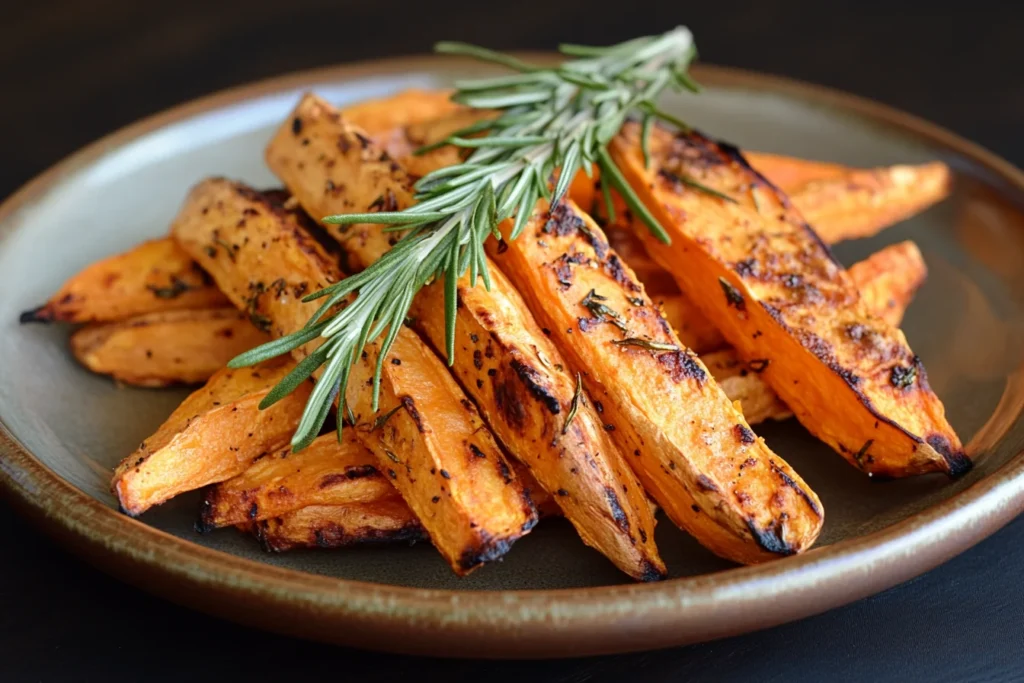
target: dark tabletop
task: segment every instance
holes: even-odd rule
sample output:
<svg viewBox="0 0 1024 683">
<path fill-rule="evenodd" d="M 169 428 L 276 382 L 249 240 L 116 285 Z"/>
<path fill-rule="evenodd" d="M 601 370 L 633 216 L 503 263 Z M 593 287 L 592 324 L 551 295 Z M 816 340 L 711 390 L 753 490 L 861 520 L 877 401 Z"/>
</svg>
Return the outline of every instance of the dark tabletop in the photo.
<svg viewBox="0 0 1024 683">
<path fill-rule="evenodd" d="M 498 48 L 550 48 L 560 41 L 607 43 L 686 23 L 695 31 L 703 60 L 788 75 L 869 96 L 936 121 L 1024 166 L 1023 10 L 1004 0 L 948 3 L 708 0 L 704 2 L 620 3 L 621 9 L 598 10 L 596 0 L 412 1 L 249 0 L 246 4 L 182 0 L 156 3 L 116 0 L 36 0 L 5 4 L 0 19 L 0 130 L 6 131 L 0 164 L 0 198 L 82 145 L 136 119 L 217 89 L 301 68 L 390 55 L 426 52 L 437 38 L 469 40 Z M 359 652 L 267 635 L 179 608 L 107 578 L 50 543 L 0 503 L 0 681 L 68 681 L 329 680 L 462 679 L 551 681 L 676 680 L 1024 681 L 1024 520 L 1020 519 L 964 555 L 905 585 L 827 614 L 760 633 L 697 646 L 645 654 L 539 663 L 440 661 Z"/>
</svg>

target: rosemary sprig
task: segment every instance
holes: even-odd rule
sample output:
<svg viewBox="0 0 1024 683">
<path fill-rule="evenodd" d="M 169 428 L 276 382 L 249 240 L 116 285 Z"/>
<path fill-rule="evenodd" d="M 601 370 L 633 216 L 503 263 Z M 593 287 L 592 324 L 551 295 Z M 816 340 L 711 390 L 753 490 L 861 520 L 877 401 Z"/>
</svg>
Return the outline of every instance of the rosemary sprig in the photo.
<svg viewBox="0 0 1024 683">
<path fill-rule="evenodd" d="M 640 338 L 631 337 L 618 340 L 613 340 L 612 343 L 619 346 L 635 346 L 649 350 L 666 351 L 678 351 L 681 349 L 674 344 L 653 341 Z"/>
<path fill-rule="evenodd" d="M 624 332 L 628 331 L 628 327 L 623 318 L 618 312 L 603 303 L 607 298 L 598 294 L 592 288 L 580 303 L 590 312 L 594 320 L 601 322 L 608 322 L 614 325 Z"/>
<path fill-rule="evenodd" d="M 566 434 L 570 426 L 578 411 L 582 395 L 583 385 L 580 373 L 576 373 L 576 384 L 571 404 L 561 431 L 562 436 Z"/>
<path fill-rule="evenodd" d="M 336 215 L 322 219 L 335 224 L 372 223 L 405 233 L 398 243 L 369 268 L 305 298 L 324 302 L 304 330 L 249 351 L 230 362 L 232 367 L 251 365 L 292 350 L 308 342 L 314 328 L 324 340 L 311 360 L 271 393 L 277 401 L 317 369 L 323 369 L 292 442 L 297 451 L 315 438 L 336 396 L 345 396 L 350 369 L 368 343 L 379 342 L 372 410 L 377 411 L 381 366 L 418 290 L 439 277 L 445 280 L 446 349 L 449 363 L 454 362 L 454 336 L 457 280 L 468 271 L 471 282 L 491 287 L 484 244 L 507 218 L 513 220 L 510 239 L 518 238 L 541 197 L 556 205 L 580 170 L 591 176 L 596 165 L 606 183 L 620 194 L 631 211 L 662 241 L 669 242 L 667 233 L 636 196 L 607 152 L 607 145 L 631 114 L 686 126 L 657 107 L 656 100 L 666 88 L 696 89 L 686 71 L 696 54 L 690 30 L 680 27 L 664 34 L 635 39 L 610 47 L 561 46 L 560 51 L 571 58 L 554 67 L 538 66 L 479 47 L 458 43 L 439 43 L 437 52 L 472 57 L 512 69 L 512 75 L 456 82 L 455 101 L 472 107 L 500 111 L 497 117 L 453 134 L 443 142 L 469 151 L 464 163 L 427 174 L 415 186 L 417 204 L 402 211 Z"/>
</svg>

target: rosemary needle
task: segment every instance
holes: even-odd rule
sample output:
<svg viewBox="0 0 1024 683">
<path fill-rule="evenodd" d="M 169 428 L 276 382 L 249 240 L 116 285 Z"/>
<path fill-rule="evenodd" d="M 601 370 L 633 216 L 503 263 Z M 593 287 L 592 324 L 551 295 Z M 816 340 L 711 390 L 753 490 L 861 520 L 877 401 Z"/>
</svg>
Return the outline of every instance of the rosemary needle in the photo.
<svg viewBox="0 0 1024 683">
<path fill-rule="evenodd" d="M 638 38 L 611 47 L 561 46 L 566 61 L 555 67 L 541 67 L 477 46 L 447 42 L 435 46 L 439 53 L 468 56 L 512 69 L 513 75 L 457 82 L 453 100 L 473 108 L 498 110 L 497 118 L 457 132 L 442 142 L 467 151 L 464 163 L 430 173 L 416 183 L 416 204 L 402 211 L 328 216 L 323 222 L 339 224 L 374 223 L 405 233 L 395 246 L 367 269 L 309 296 L 307 300 L 324 298 L 324 304 L 304 330 L 252 350 L 232 360 L 230 367 L 251 365 L 288 352 L 310 341 L 310 331 L 316 329 L 324 340 L 314 362 L 321 362 L 318 385 L 309 400 L 291 445 L 297 450 L 309 444 L 320 430 L 335 396 L 345 396 L 350 370 L 368 343 L 379 344 L 372 408 L 377 411 L 381 365 L 409 311 L 413 296 L 428 283 L 442 278 L 445 282 L 446 348 L 449 363 L 454 362 L 455 302 L 454 283 L 467 271 L 489 286 L 485 244 L 503 220 L 512 219 L 511 240 L 522 232 L 541 197 L 556 205 L 568 190 L 570 182 L 581 170 L 592 176 L 594 166 L 656 237 L 667 242 L 667 234 L 625 181 L 606 149 L 629 115 L 643 114 L 648 129 L 653 118 L 686 128 L 684 123 L 657 108 L 656 100 L 666 88 L 695 89 L 687 70 L 696 53 L 690 30 L 680 27 L 660 35 Z M 296 378 L 271 392 L 277 401 L 294 388 Z M 614 323 L 622 322 L 601 309 L 600 316 Z M 340 310 L 333 310 L 354 293 L 355 298 Z M 610 196 L 604 187 L 608 213 L 612 215 Z M 303 379 L 318 368 L 302 367 Z M 558 174 L 553 189 L 547 182 Z"/>
</svg>

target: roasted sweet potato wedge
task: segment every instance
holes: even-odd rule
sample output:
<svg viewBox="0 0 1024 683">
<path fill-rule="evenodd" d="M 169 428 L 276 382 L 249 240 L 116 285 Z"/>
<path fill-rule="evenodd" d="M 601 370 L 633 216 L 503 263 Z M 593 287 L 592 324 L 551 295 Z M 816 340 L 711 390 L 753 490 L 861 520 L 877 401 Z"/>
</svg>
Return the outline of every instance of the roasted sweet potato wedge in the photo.
<svg viewBox="0 0 1024 683">
<path fill-rule="evenodd" d="M 636 579 L 657 579 L 666 573 L 654 544 L 654 521 L 645 496 L 622 455 L 609 440 L 594 409 L 580 404 L 571 425 L 566 422 L 574 402 L 575 382 L 554 345 L 544 336 L 513 286 L 494 269 L 491 292 L 463 281 L 458 285 L 457 351 L 452 369 L 506 448 L 523 462 L 546 490 L 552 493 L 585 542 L 603 552 L 621 569 Z M 303 121 L 301 138 L 286 126 L 279 130 L 267 149 L 267 163 L 311 216 L 368 211 L 383 196 L 396 208 L 410 205 L 409 181 L 402 169 L 323 101 L 307 95 L 289 118 Z M 329 227 L 329 231 L 344 245 L 351 264 L 366 267 L 390 248 L 388 237 L 378 226 Z M 422 289 L 412 304 L 412 324 L 437 348 L 444 348 L 444 290 L 442 281 Z"/>
<path fill-rule="evenodd" d="M 852 266 L 849 273 L 860 290 L 862 299 L 870 312 L 894 326 L 899 326 L 904 313 L 914 294 L 926 277 L 926 266 L 914 242 L 908 241 L 887 247 Z M 780 420 L 793 416 L 788 407 L 761 378 L 762 363 L 746 364 L 731 347 L 701 354 L 700 358 L 730 399 L 740 401 L 743 413 L 749 424 L 755 424 L 769 419 Z M 666 297 L 662 304 L 666 320 L 672 325 L 696 318 L 706 320 L 687 297 Z M 673 315 L 685 316 L 685 321 L 674 321 Z M 669 302 L 676 304 L 676 308 L 669 308 Z"/>
<path fill-rule="evenodd" d="M 232 308 L 168 311 L 146 314 L 115 322 L 90 324 L 74 332 L 69 340 L 75 358 L 93 372 L 110 375 L 119 382 L 136 386 L 159 387 L 175 384 L 192 384 L 204 382 L 240 353 L 269 340 L 268 336 L 250 323 L 247 316 Z"/>
<path fill-rule="evenodd" d="M 158 239 L 143 243 L 129 251 L 92 264 L 66 282 L 44 306 L 21 314 L 21 322 L 43 322 L 58 321 L 79 323 L 116 321 L 143 314 L 174 310 L 211 308 L 228 305 L 226 298 L 184 252 L 169 239 Z"/>
<path fill-rule="evenodd" d="M 397 491 L 377 467 L 377 459 L 352 433 L 346 433 L 340 445 L 335 434 L 326 434 L 317 438 L 305 449 L 294 453 L 289 445 L 259 460 L 241 474 L 208 489 L 205 494 L 201 514 L 200 528 L 205 530 L 281 516 L 301 508 L 316 505 L 344 505 L 370 502 L 397 495 Z"/>
<path fill-rule="evenodd" d="M 466 573 L 484 562 L 498 558 L 537 521 L 535 509 L 476 410 L 439 360 L 410 329 L 401 329 L 383 373 L 379 414 L 373 414 L 366 382 L 372 375 L 377 356 L 374 346 L 353 369 L 346 400 L 355 418 L 354 434 L 375 454 L 379 468 L 389 476 L 447 561 L 460 573 Z M 223 179 L 212 179 L 194 187 L 172 226 L 172 235 L 212 277 L 233 302 L 263 324 L 275 337 L 300 330 L 320 304 L 301 301 L 303 297 L 340 277 L 335 264 L 317 242 L 304 230 L 296 216 L 264 195 Z M 376 420 L 388 416 L 382 425 Z"/>
<path fill-rule="evenodd" d="M 242 473 L 259 457 L 271 453 L 288 443 L 297 424 L 310 390 L 310 383 L 303 384 L 290 396 L 266 410 L 259 410 L 258 405 L 267 392 L 292 369 L 294 363 L 277 360 L 249 369 L 219 371 L 202 387 L 188 397 L 170 416 L 158 430 L 116 468 L 112 486 L 124 512 L 134 516 L 181 493 L 225 480 Z"/>
<path fill-rule="evenodd" d="M 647 168 L 639 148 L 640 127 L 628 123 L 609 147 L 625 178 L 669 233 L 672 245 L 661 244 L 641 225 L 636 226 L 652 256 L 671 274 L 746 361 L 765 361 L 762 376 L 810 431 L 841 453 L 852 464 L 870 475 L 899 476 L 941 471 L 953 476 L 969 470 L 971 463 L 944 415 L 943 405 L 929 387 L 921 360 L 910 351 L 902 332 L 870 314 L 850 276 L 786 197 L 752 168 L 735 148 L 718 144 L 694 132 L 675 135 L 659 127 L 650 135 L 651 165 Z"/>
<path fill-rule="evenodd" d="M 280 516 L 239 525 L 242 530 L 252 533 L 267 552 L 280 552 L 300 548 L 337 548 L 355 545 L 428 540 L 428 535 L 401 497 L 394 492 L 390 497 L 365 503 L 342 505 L 315 505 L 299 509 Z"/>
<path fill-rule="evenodd" d="M 745 419 L 693 352 L 683 346 L 630 270 L 614 252 L 597 224 L 569 199 L 550 209 L 542 202 L 517 240 L 487 243 L 490 256 L 512 280 L 585 383 L 615 441 L 633 455 L 628 460 L 650 495 L 674 522 L 715 553 L 737 562 L 754 563 L 807 550 L 814 542 L 823 524 L 823 509 L 816 495 L 778 455 L 753 433 Z"/>
<path fill-rule="evenodd" d="M 919 250 L 912 241 L 904 241 L 884 248 L 850 267 L 849 273 L 871 313 L 897 328 L 910 301 L 926 277 L 927 269 Z M 673 283 L 674 294 L 651 294 L 652 298 L 662 306 L 664 316 L 677 332 L 682 342 L 700 354 L 724 348 L 727 344 L 717 327 L 701 313 L 700 308 L 688 297 L 680 293 Z M 659 268 L 661 274 L 668 275 L 667 271 Z M 646 285 L 638 274 L 638 279 Z"/>
<path fill-rule="evenodd" d="M 753 153 L 746 157 L 752 166 L 774 184 L 789 194 L 794 206 L 815 229 L 821 238 L 828 243 L 871 236 L 889 226 L 913 216 L 948 196 L 952 184 L 949 169 L 942 161 L 916 165 L 899 165 L 869 169 L 858 169 L 773 155 Z"/>
<path fill-rule="evenodd" d="M 371 136 L 391 133 L 412 126 L 417 126 L 429 121 L 451 120 L 453 126 L 450 130 L 458 129 L 463 116 L 470 109 L 451 101 L 452 90 L 428 90 L 417 88 L 410 88 L 382 98 L 367 100 L 344 107 L 342 111 L 347 121 Z"/>
</svg>

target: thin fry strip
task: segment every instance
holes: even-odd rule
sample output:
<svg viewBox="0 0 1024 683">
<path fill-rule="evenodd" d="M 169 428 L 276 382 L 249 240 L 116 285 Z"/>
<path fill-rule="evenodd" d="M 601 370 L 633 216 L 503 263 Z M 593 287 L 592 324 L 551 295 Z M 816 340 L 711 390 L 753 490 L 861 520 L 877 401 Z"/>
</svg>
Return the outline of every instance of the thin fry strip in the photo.
<svg viewBox="0 0 1024 683">
<path fill-rule="evenodd" d="M 22 313 L 21 322 L 69 322 L 78 323 L 115 321 L 143 314 L 174 310 L 210 308 L 229 305 L 225 297 L 186 253 L 170 240 L 157 239 L 145 242 L 124 253 L 109 257 L 90 265 L 65 282 L 59 291 L 42 306 Z"/>
<path fill-rule="evenodd" d="M 259 403 L 273 387 L 288 374 L 294 365 L 290 360 L 275 360 L 254 368 L 219 371 L 202 387 L 188 397 L 168 418 L 161 427 L 116 468 L 112 486 L 123 511 L 134 516 L 181 493 L 231 478 L 246 470 L 254 460 L 284 446 L 291 437 L 310 391 L 309 382 L 303 383 L 288 397 L 267 410 L 259 410 Z"/>
<path fill-rule="evenodd" d="M 244 472 L 207 490 L 202 507 L 200 527 L 204 532 L 216 528 L 276 517 L 313 505 L 362 504 L 398 494 L 378 467 L 376 457 L 352 435 L 348 433 L 341 444 L 333 433 L 317 437 L 306 449 L 296 453 L 288 446 L 258 461 Z"/>
<path fill-rule="evenodd" d="M 70 343 L 73 355 L 92 372 L 111 375 L 117 381 L 136 386 L 159 387 L 175 384 L 194 384 L 204 382 L 237 355 L 268 340 L 267 335 L 252 325 L 247 316 L 233 308 L 157 312 L 142 315 L 115 322 L 89 324 L 72 334 Z"/>
<path fill-rule="evenodd" d="M 252 534 L 268 552 L 282 552 L 299 548 L 316 548 L 327 549 L 360 545 L 403 542 L 410 543 L 429 539 L 428 535 L 401 497 L 394 493 L 389 497 L 363 503 L 343 505 L 312 505 L 279 516 L 238 525 L 242 531 Z"/>
</svg>

